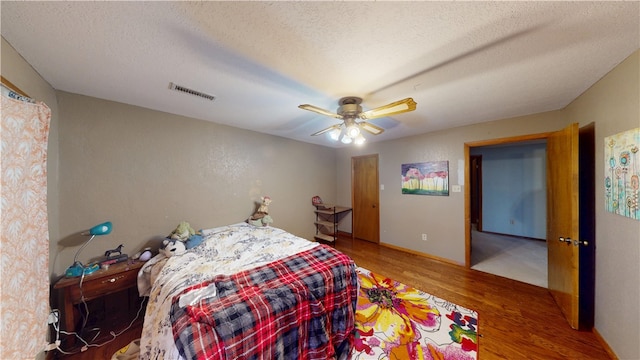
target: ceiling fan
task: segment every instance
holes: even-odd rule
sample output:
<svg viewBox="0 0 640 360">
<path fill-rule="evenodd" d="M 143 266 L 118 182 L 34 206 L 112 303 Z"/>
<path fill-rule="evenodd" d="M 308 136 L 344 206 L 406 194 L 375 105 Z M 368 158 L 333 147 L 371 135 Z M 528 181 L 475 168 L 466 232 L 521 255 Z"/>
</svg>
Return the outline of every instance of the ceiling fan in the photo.
<svg viewBox="0 0 640 360">
<path fill-rule="evenodd" d="M 411 111 L 415 110 L 417 104 L 412 98 L 408 98 L 398 101 L 373 109 L 363 112 L 361 105 L 362 99 L 358 97 L 345 97 L 339 100 L 339 106 L 336 113 L 308 104 L 298 105 L 299 108 L 335 118 L 343 120 L 343 122 L 329 127 L 310 135 L 315 136 L 330 132 L 331 138 L 337 141 L 342 136 L 342 142 L 347 144 L 353 141 L 357 144 L 362 144 L 365 140 L 360 131 L 362 129 L 374 135 L 380 135 L 385 129 L 365 121 L 358 121 L 359 119 L 366 120 L 384 117 Z M 344 134 L 341 132 L 344 126 Z"/>
</svg>

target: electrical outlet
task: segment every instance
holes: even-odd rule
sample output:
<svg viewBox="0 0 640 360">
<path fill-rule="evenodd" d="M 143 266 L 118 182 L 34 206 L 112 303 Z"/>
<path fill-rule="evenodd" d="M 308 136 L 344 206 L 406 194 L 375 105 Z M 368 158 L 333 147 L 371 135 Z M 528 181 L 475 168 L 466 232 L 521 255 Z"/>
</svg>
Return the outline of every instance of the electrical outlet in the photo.
<svg viewBox="0 0 640 360">
<path fill-rule="evenodd" d="M 427 234 L 422 233 L 424 234 L 422 234 L 422 239 L 423 241 L 427 241 Z"/>
</svg>

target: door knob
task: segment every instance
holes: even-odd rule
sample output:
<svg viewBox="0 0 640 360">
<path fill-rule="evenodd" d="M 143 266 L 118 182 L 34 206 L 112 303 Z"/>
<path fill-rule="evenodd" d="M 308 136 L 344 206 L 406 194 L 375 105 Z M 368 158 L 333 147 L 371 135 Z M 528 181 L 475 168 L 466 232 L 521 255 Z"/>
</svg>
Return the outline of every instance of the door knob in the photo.
<svg viewBox="0 0 640 360">
<path fill-rule="evenodd" d="M 559 241 L 562 242 L 564 242 L 568 244 L 571 244 L 572 240 L 569 238 L 559 237 Z"/>
<path fill-rule="evenodd" d="M 578 246 L 582 244 L 584 246 L 588 246 L 588 241 L 584 240 L 575 240 L 574 241 L 573 240 L 574 246 Z"/>
</svg>

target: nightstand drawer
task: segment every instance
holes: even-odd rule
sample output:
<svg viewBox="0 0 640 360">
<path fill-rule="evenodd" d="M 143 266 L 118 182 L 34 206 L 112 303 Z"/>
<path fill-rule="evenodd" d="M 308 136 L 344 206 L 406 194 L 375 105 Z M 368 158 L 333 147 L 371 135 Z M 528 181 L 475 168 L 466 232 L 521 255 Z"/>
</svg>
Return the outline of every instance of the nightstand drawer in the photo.
<svg viewBox="0 0 640 360">
<path fill-rule="evenodd" d="M 93 279 L 85 277 L 82 287 L 78 286 L 74 286 L 70 287 L 70 298 L 73 303 L 79 303 L 84 295 L 85 301 L 93 299 L 116 292 L 124 290 L 131 287 L 137 283 L 137 269 L 114 274 L 104 277 Z"/>
</svg>

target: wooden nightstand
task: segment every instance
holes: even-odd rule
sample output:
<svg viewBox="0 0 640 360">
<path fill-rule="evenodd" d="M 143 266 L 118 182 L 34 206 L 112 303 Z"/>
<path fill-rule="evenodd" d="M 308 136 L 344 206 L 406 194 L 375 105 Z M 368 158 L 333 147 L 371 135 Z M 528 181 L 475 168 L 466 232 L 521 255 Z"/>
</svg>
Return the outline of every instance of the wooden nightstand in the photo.
<svg viewBox="0 0 640 360">
<path fill-rule="evenodd" d="M 96 321 L 103 321 L 108 328 L 112 329 L 118 323 L 126 324 L 134 319 L 142 300 L 138 295 L 137 288 L 137 275 L 144 262 L 130 260 L 112 265 L 107 269 L 101 269 L 89 275 L 84 276 L 80 285 L 81 277 L 67 278 L 60 279 L 54 286 L 60 293 L 60 300 L 63 305 L 64 327 L 66 331 L 73 332 L 79 331 L 78 324 L 82 320 L 77 305 L 82 303 L 83 298 L 90 310 L 95 309 L 93 313 L 101 314 L 103 318 Z M 75 343 L 75 336 L 67 336 L 66 345 L 72 347 Z"/>
</svg>

